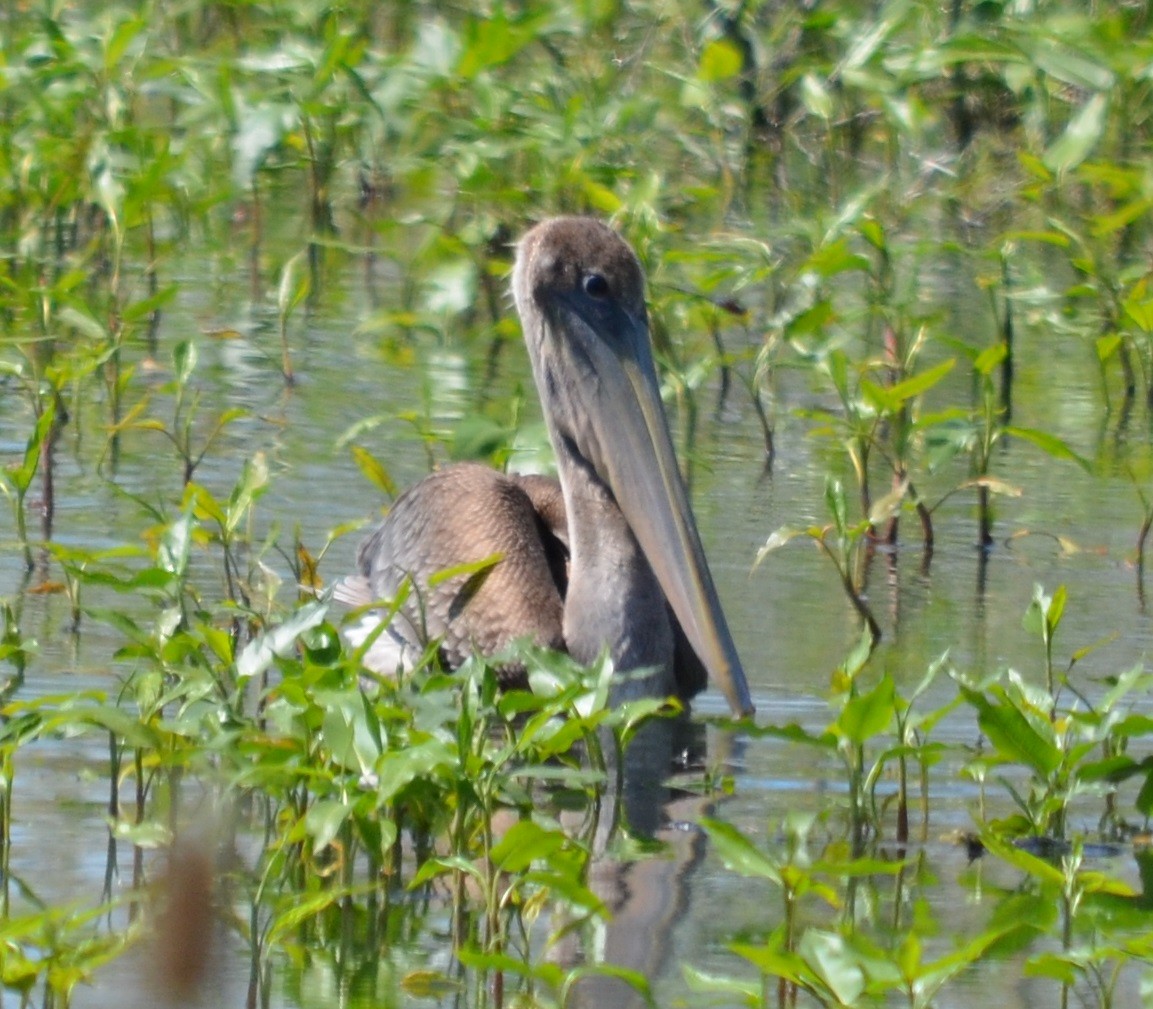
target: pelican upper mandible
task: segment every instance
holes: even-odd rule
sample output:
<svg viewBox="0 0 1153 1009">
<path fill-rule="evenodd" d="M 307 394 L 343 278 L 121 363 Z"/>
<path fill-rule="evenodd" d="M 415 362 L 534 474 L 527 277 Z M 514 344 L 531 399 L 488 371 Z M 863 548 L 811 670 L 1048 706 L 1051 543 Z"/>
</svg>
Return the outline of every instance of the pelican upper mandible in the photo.
<svg viewBox="0 0 1153 1009">
<path fill-rule="evenodd" d="M 345 580 L 337 595 L 358 606 L 394 598 L 408 581 L 412 587 L 368 664 L 385 673 L 429 641 L 439 641 L 444 659 L 455 667 L 471 653 L 495 657 L 519 639 L 568 651 L 578 662 L 591 663 L 607 652 L 617 673 L 628 673 L 617 696 L 677 694 L 687 699 L 704 687 L 705 674 L 720 688 L 737 716 L 754 712 L 746 679 L 714 586 L 676 461 L 653 362 L 640 264 L 630 246 L 608 226 L 591 218 L 559 217 L 534 226 L 518 244 L 512 288 L 557 464 L 559 481 L 500 473 L 478 464 L 457 464 L 435 472 L 403 493 L 358 552 L 359 575 Z M 436 573 L 483 562 L 488 557 L 495 562 L 442 579 Z"/>
</svg>

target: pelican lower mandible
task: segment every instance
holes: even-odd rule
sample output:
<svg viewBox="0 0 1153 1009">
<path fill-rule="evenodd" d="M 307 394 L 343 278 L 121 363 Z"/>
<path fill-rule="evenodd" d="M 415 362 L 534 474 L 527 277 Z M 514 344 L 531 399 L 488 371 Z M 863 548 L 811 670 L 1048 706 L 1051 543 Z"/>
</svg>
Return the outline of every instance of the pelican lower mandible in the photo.
<svg viewBox="0 0 1153 1009">
<path fill-rule="evenodd" d="M 560 481 L 500 473 L 477 464 L 457 464 L 435 472 L 400 495 L 385 519 L 359 548 L 359 574 L 344 581 L 337 595 L 357 606 L 394 598 L 408 581 L 412 587 L 368 664 L 388 673 L 430 641 L 439 641 L 444 659 L 455 667 L 471 653 L 498 656 L 519 639 L 568 651 L 578 662 L 591 663 L 607 652 L 617 673 L 643 675 L 624 678 L 622 692 L 690 697 L 704 687 L 706 675 L 724 694 L 734 714 L 747 715 L 754 711 L 743 669 L 717 595 L 674 454 L 651 351 L 642 269 L 632 249 L 614 230 L 593 218 L 559 217 L 537 225 L 518 243 L 512 287 L 555 456 Z M 504 676 L 519 679 L 524 670 L 505 665 Z M 454 567 L 465 569 L 450 578 L 433 577 Z"/>
</svg>

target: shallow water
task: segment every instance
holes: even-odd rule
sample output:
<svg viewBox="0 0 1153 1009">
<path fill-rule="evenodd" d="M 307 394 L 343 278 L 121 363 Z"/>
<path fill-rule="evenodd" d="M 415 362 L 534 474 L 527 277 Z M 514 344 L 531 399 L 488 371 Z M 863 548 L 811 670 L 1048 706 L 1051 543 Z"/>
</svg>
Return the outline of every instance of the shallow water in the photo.
<svg viewBox="0 0 1153 1009">
<path fill-rule="evenodd" d="M 978 550 L 971 492 L 953 496 L 936 512 L 936 551 L 925 565 L 912 518 L 904 519 L 902 547 L 872 557 L 867 595 L 885 634 L 874 664 L 909 689 L 944 651 L 959 670 L 977 674 L 1009 665 L 1036 679 L 1042 671 L 1040 644 L 1020 626 L 1035 586 L 1068 585 L 1070 599 L 1057 644 L 1062 665 L 1077 648 L 1102 643 L 1076 663 L 1076 676 L 1091 694 L 1094 680 L 1143 661 L 1153 637 L 1132 561 L 1141 507 L 1127 468 L 1150 455 L 1145 420 L 1124 422 L 1106 407 L 1087 346 L 1077 337 L 1037 325 L 1020 327 L 1014 423 L 1055 433 L 1095 463 L 1092 475 L 1012 438 L 998 448 L 993 472 L 1021 490 L 997 503 L 996 546 L 986 558 Z M 316 548 L 336 525 L 379 515 L 379 494 L 362 476 L 339 439 L 365 416 L 380 415 L 380 425 L 359 436 L 403 486 L 427 472 L 426 450 L 398 414 L 426 410 L 433 425 L 448 427 L 484 402 L 500 403 L 530 383 L 523 351 L 515 341 L 504 347 L 495 376 L 486 379 L 487 342 L 465 344 L 443 334 L 384 341 L 361 327 L 390 292 L 395 277 L 353 255 L 331 255 L 321 298 L 291 327 L 298 384 L 286 389 L 277 367 L 276 335 L 264 310 L 251 307 L 242 284 L 203 274 L 191 249 L 176 304 L 164 314 L 161 345 L 196 335 L 204 416 L 231 405 L 249 410 L 208 456 L 196 479 L 225 495 L 245 459 L 262 450 L 271 462 L 272 484 L 256 512 L 261 529 L 299 525 L 303 541 Z M 762 720 L 820 730 L 829 717 L 822 697 L 832 673 L 861 633 L 831 566 L 810 543 L 798 539 L 753 570 L 752 558 L 773 529 L 824 523 L 824 477 L 841 453 L 796 413 L 821 397 L 803 372 L 780 372 L 773 389 L 777 456 L 766 472 L 757 418 L 737 392 L 717 411 L 715 386 L 703 390 L 693 492 L 698 522 Z M 706 805 L 756 838 L 772 841 L 787 813 L 819 810 L 821 795 L 842 786 L 839 766 L 783 741 L 730 737 L 710 728 L 708 761 L 733 773 L 734 795 L 712 803 L 681 800 L 667 813 L 678 825 L 664 869 L 631 867 L 628 886 L 659 905 L 635 928 L 651 930 L 646 954 L 662 1006 L 686 999 L 682 967 L 748 975 L 725 944 L 744 930 L 768 930 L 779 896 L 724 869 L 693 822 Z M 41 741 L 18 755 L 12 873 L 48 902 L 96 902 L 107 872 L 107 753 L 90 738 Z M 128 432 L 114 473 L 100 462 L 102 411 L 89 403 L 72 419 L 59 450 L 55 538 L 63 544 L 113 547 L 142 525 L 136 505 L 114 492 L 112 484 L 151 500 L 178 500 L 181 470 L 157 432 Z M 22 631 L 40 643 L 21 697 L 93 688 L 114 692 L 124 670 L 110 658 L 121 642 L 111 630 L 90 619 L 71 635 L 67 603 L 61 594 L 23 594 L 14 551 L 5 550 L 0 596 L 20 598 Z M 978 931 L 987 913 L 989 879 L 1012 888 L 1011 870 L 968 863 L 963 849 L 942 838 L 969 827 L 979 789 L 958 776 L 959 755 L 933 769 L 928 820 L 913 846 L 938 882 L 921 890 L 951 930 Z M 1052 988 L 1020 981 L 1017 960 L 987 961 L 937 1004 L 961 1006 L 989 985 L 996 985 L 1006 1006 L 1049 1006 Z M 316 960 L 275 987 L 273 1006 L 359 1004 L 333 994 L 340 985 L 331 966 Z M 140 951 L 104 970 L 74 1003 L 94 1007 L 130 1005 L 144 954 Z M 224 936 L 217 1004 L 239 1004 L 247 981 L 246 952 Z M 29 423 L 20 396 L 0 398 L 0 452 L 12 458 Z M 350 569 L 358 534 L 336 541 L 321 572 L 329 580 Z M 960 317 L 988 310 L 977 291 L 953 278 L 950 308 Z M 976 725 L 962 713 L 944 723 L 936 738 L 961 745 L 976 742 Z M 933 500 L 965 476 L 956 468 L 930 478 L 921 492 Z M 443 943 L 433 928 L 411 956 L 435 964 Z M 526 443 L 543 443 L 534 400 L 528 396 Z M 695 705 L 700 715 L 723 715 L 723 700 L 711 691 Z M 131 881 L 131 849 L 121 844 L 116 864 L 125 884 Z M 920 703 L 928 708 L 952 695 L 944 679 Z M 129 605 L 92 591 L 86 606 Z M 153 411 L 164 417 L 166 395 L 158 390 Z M 749 338 L 734 330 L 731 348 Z M 203 334 L 230 329 L 227 340 Z"/>
</svg>

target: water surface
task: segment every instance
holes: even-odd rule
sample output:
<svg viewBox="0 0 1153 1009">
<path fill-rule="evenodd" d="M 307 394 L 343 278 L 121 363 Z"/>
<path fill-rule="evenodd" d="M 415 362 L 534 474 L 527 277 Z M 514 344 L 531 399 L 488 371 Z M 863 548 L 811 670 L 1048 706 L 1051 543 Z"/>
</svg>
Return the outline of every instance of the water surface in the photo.
<svg viewBox="0 0 1153 1009">
<path fill-rule="evenodd" d="M 526 400 L 520 442 L 531 449 L 511 463 L 539 466 L 543 435 L 523 349 L 511 338 L 492 367 L 489 341 L 445 332 L 407 332 L 373 322 L 397 291 L 397 267 L 346 252 L 328 254 L 318 295 L 290 325 L 297 384 L 286 388 L 279 370 L 274 320 L 241 280 L 219 275 L 220 263 L 193 246 L 175 269 L 180 294 L 164 316 L 152 411 L 164 417 L 167 348 L 180 338 L 197 340 L 202 417 L 236 405 L 248 414 L 228 429 L 195 478 L 225 496 L 247 458 L 262 451 L 271 465 L 272 487 L 258 505 L 256 538 L 278 525 L 317 550 L 332 528 L 379 516 L 383 501 L 349 457 L 346 434 L 366 417 L 380 422 L 358 435 L 403 487 L 428 471 L 428 450 L 402 415 L 412 411 L 445 432 L 481 409 L 503 423 L 514 395 Z M 1039 680 L 1042 648 L 1020 623 L 1036 586 L 1067 585 L 1070 597 L 1057 648 L 1062 666 L 1077 648 L 1101 643 L 1076 663 L 1075 676 L 1091 695 L 1096 680 L 1144 661 L 1152 633 L 1133 564 L 1140 506 L 1129 468 L 1149 455 L 1148 428 L 1110 412 L 1082 337 L 1050 329 L 1040 315 L 1019 330 L 1013 423 L 1053 432 L 1092 462 L 1091 474 L 1011 437 L 998 446 L 992 471 L 1020 491 L 998 501 L 993 550 L 977 550 L 973 493 L 954 494 L 935 514 L 937 545 L 926 562 L 910 515 L 896 551 L 877 550 L 868 568 L 867 597 L 885 632 L 873 665 L 909 689 L 945 651 L 956 668 L 975 676 L 1008 666 Z M 829 561 L 801 538 L 754 567 L 757 548 L 777 527 L 823 525 L 825 477 L 831 468 L 848 478 L 840 448 L 797 412 L 830 402 L 810 374 L 782 369 L 769 389 L 777 452 L 766 469 L 761 428 L 743 393 L 735 389 L 719 410 L 716 378 L 699 391 L 700 425 L 693 446 L 693 497 L 699 525 L 762 720 L 820 730 L 830 717 L 824 695 L 831 676 L 861 632 Z M 733 774 L 734 794 L 724 799 L 681 801 L 666 814 L 677 824 L 665 869 L 631 867 L 631 887 L 667 904 L 650 951 L 660 1005 L 687 998 L 681 966 L 748 975 L 725 945 L 738 933 L 768 929 L 780 911 L 777 896 L 724 869 L 693 822 L 705 810 L 770 844 L 788 813 L 820 811 L 827 792 L 842 788 L 842 770 L 828 757 L 779 741 L 736 737 L 709 729 L 707 763 Z M 47 902 L 97 901 L 108 874 L 106 751 L 93 737 L 41 741 L 18 755 L 12 872 Z M 86 401 L 66 428 L 59 450 L 55 537 L 60 543 L 111 548 L 130 542 L 142 524 L 138 507 L 122 491 L 159 503 L 179 498 L 180 468 L 167 442 L 155 431 L 127 431 L 114 469 L 103 454 L 103 407 Z M 1011 870 L 972 864 L 948 836 L 969 827 L 979 789 L 958 775 L 962 752 L 979 736 L 971 716 L 959 712 L 938 733 L 959 749 L 933 770 L 928 822 L 916 824 L 914 849 L 937 881 L 921 890 L 950 929 L 979 931 L 986 916 L 985 889 L 1013 885 Z M 22 630 L 40 643 L 22 697 L 98 688 L 114 694 L 128 669 L 112 657 L 122 642 L 106 625 L 88 619 L 72 634 L 67 601 L 59 594 L 26 594 L 11 551 L 0 573 L 0 596 L 19 598 Z M 335 966 L 317 959 L 285 972 L 272 997 L 273 1006 L 345 1004 Z M 941 1006 L 970 1004 L 973 995 L 994 984 L 1010 1006 L 1045 1006 L 1051 990 L 1019 982 L 1018 960 L 986 962 Z M 128 1005 L 143 953 L 105 968 L 75 999 L 80 1007 Z M 936 287 L 928 269 L 924 297 L 965 320 L 988 313 L 987 300 L 967 278 L 952 275 Z M 247 955 L 234 936 L 223 934 L 218 1004 L 239 1004 L 247 981 Z M 0 450 L 13 457 L 30 422 L 21 397 L 0 398 Z M 432 927 L 399 962 L 443 966 L 445 937 Z M 358 535 L 350 533 L 333 544 L 321 567 L 327 581 L 351 569 Z M 927 478 L 920 493 L 934 500 L 967 476 L 961 462 Z M 132 850 L 119 846 L 112 892 L 132 881 Z M 737 325 L 724 334 L 731 351 L 756 344 L 756 333 Z M 131 600 L 89 589 L 85 606 L 133 606 Z M 724 714 L 723 700 L 711 691 L 695 705 L 701 716 Z M 953 695 L 945 678 L 921 702 L 929 708 Z"/>
</svg>

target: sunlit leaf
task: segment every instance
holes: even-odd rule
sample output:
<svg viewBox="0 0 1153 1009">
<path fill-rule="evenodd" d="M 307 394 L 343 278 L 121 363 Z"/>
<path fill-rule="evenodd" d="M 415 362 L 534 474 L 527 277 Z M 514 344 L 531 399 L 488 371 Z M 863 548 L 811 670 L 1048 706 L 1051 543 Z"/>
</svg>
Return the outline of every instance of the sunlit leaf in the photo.
<svg viewBox="0 0 1153 1009">
<path fill-rule="evenodd" d="M 851 743 L 862 744 L 886 730 L 895 715 L 894 703 L 895 689 L 892 679 L 886 674 L 873 689 L 847 700 L 836 720 L 836 725 L 841 735 Z"/>
<path fill-rule="evenodd" d="M 888 410 L 894 410 L 909 400 L 921 395 L 935 385 L 953 369 L 955 363 L 954 359 L 948 359 L 940 364 L 885 388 L 878 386 L 874 383 L 870 383 L 874 388 L 879 404 Z"/>
<path fill-rule="evenodd" d="M 178 384 L 184 385 L 188 382 L 197 364 L 198 354 L 195 342 L 190 340 L 185 340 L 177 343 L 172 350 L 174 377 Z"/>
<path fill-rule="evenodd" d="M 851 250 L 847 238 L 838 238 L 820 247 L 805 263 L 805 268 L 813 271 L 826 278 L 832 277 L 842 273 L 856 271 L 868 271 L 870 263 L 866 256 Z"/>
<path fill-rule="evenodd" d="M 277 657 L 283 657 L 291 653 L 295 648 L 297 636 L 320 624 L 326 617 L 328 606 L 323 602 L 312 602 L 304 605 L 282 623 L 259 635 L 246 645 L 237 657 L 236 668 L 237 677 L 242 680 L 261 674 L 269 669 Z"/>
<path fill-rule="evenodd" d="M 899 513 L 908 491 L 908 481 L 906 480 L 889 492 L 873 502 L 868 517 L 869 523 L 874 526 L 880 526 Z"/>
<path fill-rule="evenodd" d="M 682 968 L 688 988 L 693 992 L 719 992 L 743 999 L 751 1006 L 760 1006 L 761 986 L 759 982 L 713 974 L 699 969 L 691 964 L 685 964 Z"/>
<path fill-rule="evenodd" d="M 472 78 L 484 70 L 490 70 L 510 60 L 538 37 L 552 15 L 547 8 L 540 12 L 514 20 L 507 17 L 504 6 L 498 6 L 494 15 L 490 17 L 475 17 L 469 22 L 465 35 L 465 47 L 456 69 L 457 73 L 466 78 Z"/>
<path fill-rule="evenodd" d="M 1153 333 L 1153 298 L 1137 297 L 1128 297 L 1122 303 L 1126 314 L 1144 333 Z"/>
<path fill-rule="evenodd" d="M 1091 232 L 1095 237 L 1107 236 L 1119 231 L 1146 217 L 1153 208 L 1153 198 L 1142 196 L 1142 198 L 1132 200 L 1113 213 L 1100 216 L 1093 221 Z"/>
<path fill-rule="evenodd" d="M 998 478 L 985 476 L 966 481 L 962 486 L 967 487 L 983 487 L 995 494 L 1012 498 L 1020 498 L 1024 492 L 1021 487 Z"/>
<path fill-rule="evenodd" d="M 104 67 L 105 71 L 111 71 L 118 65 L 132 43 L 140 34 L 146 26 L 144 19 L 128 18 L 117 24 L 106 44 L 104 55 Z"/>
<path fill-rule="evenodd" d="M 25 447 L 21 465 L 8 471 L 7 476 L 20 496 L 27 492 L 36 473 L 41 459 L 41 449 L 55 421 L 56 405 L 54 397 L 46 397 L 42 402 L 40 414 Z"/>
<path fill-rule="evenodd" d="M 808 929 L 802 937 L 797 949 L 810 968 L 836 997 L 841 1005 L 853 1005 L 864 991 L 866 979 L 858 959 L 841 934 L 816 929 Z"/>
<path fill-rule="evenodd" d="M 178 578 L 183 576 L 187 568 L 191 545 L 194 520 L 192 511 L 189 507 L 180 518 L 170 524 L 162 537 L 157 554 L 157 564 L 161 570 Z"/>
<path fill-rule="evenodd" d="M 468 259 L 457 259 L 443 264 L 428 274 L 425 281 L 424 303 L 429 312 L 437 313 L 456 314 L 464 311 L 471 307 L 476 297 L 477 283 L 477 271 L 475 263 Z"/>
<path fill-rule="evenodd" d="M 816 979 L 811 970 L 801 956 L 784 948 L 778 943 L 771 942 L 761 945 L 737 942 L 730 945 L 731 950 L 751 963 L 767 976 L 778 978 L 810 989 Z"/>
<path fill-rule="evenodd" d="M 1070 461 L 1075 463 L 1087 472 L 1092 472 L 1092 465 L 1090 461 L 1079 454 L 1067 443 L 1055 435 L 1038 429 L 1011 426 L 1006 428 L 1006 434 L 1020 438 L 1033 444 L 1054 458 Z"/>
<path fill-rule="evenodd" d="M 268 929 L 266 941 L 271 942 L 279 940 L 281 936 L 293 933 L 303 924 L 316 917 L 328 908 L 340 903 L 345 898 L 345 892 L 339 888 L 335 887 L 312 894 L 294 894 L 277 911 Z"/>
<path fill-rule="evenodd" d="M 99 322 L 86 312 L 72 306 L 64 306 L 59 311 L 58 315 L 60 322 L 64 325 L 75 329 L 90 339 L 96 341 L 103 341 L 108 339 L 108 332 Z"/>
<path fill-rule="evenodd" d="M 702 51 L 698 66 L 698 78 L 703 81 L 712 82 L 724 80 L 740 73 L 743 63 L 743 58 L 739 49 L 728 39 L 717 39 L 708 43 Z"/>
<path fill-rule="evenodd" d="M 1098 360 L 1102 362 L 1110 360 L 1119 349 L 1123 341 L 1122 335 L 1115 333 L 1102 335 L 1095 340 L 1095 348 Z"/>
<path fill-rule="evenodd" d="M 432 970 L 413 970 L 405 974 L 400 981 L 401 989 L 411 997 L 421 999 L 440 999 L 460 990 L 462 986 L 462 982 L 449 977 L 440 971 Z"/>
<path fill-rule="evenodd" d="M 295 122 L 297 113 L 294 105 L 272 103 L 253 106 L 241 103 L 238 109 L 238 120 L 232 140 L 233 162 L 233 179 L 236 186 L 246 192 L 251 189 L 256 175 L 270 152 L 280 144 Z"/>
<path fill-rule="evenodd" d="M 843 485 L 840 480 L 828 477 L 825 484 L 825 499 L 826 507 L 833 519 L 835 528 L 839 535 L 845 536 L 848 526 L 848 511 L 847 500 Z"/>
<path fill-rule="evenodd" d="M 476 561 L 464 563 L 440 570 L 428 577 L 428 587 L 433 588 L 451 580 L 465 576 L 472 578 L 479 575 L 485 575 L 497 564 L 503 560 L 503 554 L 497 553 Z"/>
<path fill-rule="evenodd" d="M 490 857 L 495 867 L 508 872 L 517 872 L 525 870 L 536 860 L 545 859 L 565 846 L 568 840 L 562 831 L 546 829 L 532 820 L 524 819 L 514 824 L 491 850 Z"/>
<path fill-rule="evenodd" d="M 1097 144 L 1105 130 L 1109 98 L 1105 91 L 1093 95 L 1072 117 L 1063 133 L 1045 152 L 1044 159 L 1045 165 L 1055 172 L 1065 172 L 1079 164 L 1086 158 Z"/>
<path fill-rule="evenodd" d="M 1023 972 L 1024 977 L 1043 977 L 1050 978 L 1071 987 L 1078 981 L 1081 973 L 1081 966 L 1071 956 L 1055 953 L 1040 952 L 1028 958 L 1024 965 Z"/>
<path fill-rule="evenodd" d="M 834 108 L 832 98 L 825 83 L 812 73 L 806 73 L 801 80 L 801 97 L 806 109 L 812 114 L 827 121 L 832 117 Z"/>
<path fill-rule="evenodd" d="M 390 499 L 395 498 L 398 491 L 395 483 L 385 466 L 368 450 L 359 445 L 353 444 L 350 448 L 350 452 L 360 471 L 367 479 Z"/>
<path fill-rule="evenodd" d="M 998 754 L 1004 759 L 1022 764 L 1043 775 L 1050 775 L 1061 765 L 1062 752 L 1052 739 L 1041 735 L 1030 720 L 1016 707 L 1007 701 L 999 703 L 990 700 L 983 693 L 962 687 L 966 700 L 977 710 L 979 726 Z"/>
<path fill-rule="evenodd" d="M 733 825 L 710 818 L 702 818 L 700 822 L 707 832 L 713 847 L 727 868 L 744 876 L 766 880 L 777 884 L 781 882 L 779 865 L 756 846 Z"/>
<path fill-rule="evenodd" d="M 351 812 L 350 807 L 340 800 L 318 800 L 311 805 L 305 815 L 305 825 L 317 851 L 327 847 L 336 837 Z"/>
<path fill-rule="evenodd" d="M 582 190 L 591 207 L 603 214 L 610 215 L 618 213 L 623 206 L 623 202 L 612 189 L 589 178 L 585 178 L 582 182 Z"/>
<path fill-rule="evenodd" d="M 300 270 L 301 264 L 305 262 L 306 252 L 302 251 L 289 258 L 281 269 L 277 292 L 278 313 L 283 317 L 288 316 L 308 295 L 310 288 L 310 278 L 308 272 Z"/>
<path fill-rule="evenodd" d="M 999 367 L 1005 359 L 1008 353 L 1008 347 L 1005 342 L 999 341 L 981 351 L 973 361 L 973 367 L 978 374 L 986 376 L 991 375 L 995 369 Z"/>
<path fill-rule="evenodd" d="M 753 567 L 758 567 L 769 554 L 779 549 L 797 537 L 805 534 L 803 530 L 783 526 L 772 533 L 756 554 Z"/>
</svg>

